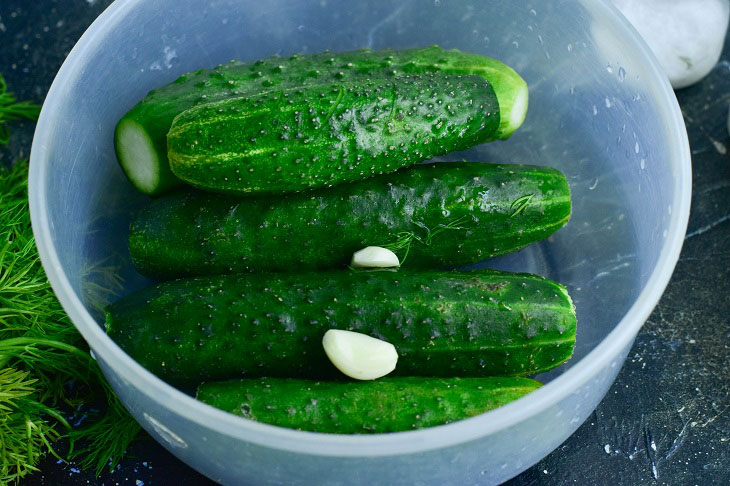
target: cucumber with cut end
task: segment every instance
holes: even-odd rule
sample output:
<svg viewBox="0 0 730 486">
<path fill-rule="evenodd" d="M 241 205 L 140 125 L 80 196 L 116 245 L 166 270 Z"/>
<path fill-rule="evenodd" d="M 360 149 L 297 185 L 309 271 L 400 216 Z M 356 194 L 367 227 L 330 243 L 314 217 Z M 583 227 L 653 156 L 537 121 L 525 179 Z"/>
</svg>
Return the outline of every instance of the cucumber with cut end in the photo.
<svg viewBox="0 0 730 486">
<path fill-rule="evenodd" d="M 374 51 L 368 49 L 335 53 L 328 52 L 311 55 L 296 55 L 286 58 L 274 57 L 252 62 L 232 62 L 212 69 L 195 71 L 184 75 L 174 82 L 152 91 L 120 120 L 115 129 L 115 149 L 120 165 L 136 188 L 145 194 L 158 195 L 181 183 L 172 173 L 168 163 L 166 137 L 175 116 L 192 106 L 231 97 L 248 95 L 273 88 L 282 89 L 308 84 L 387 76 L 417 75 L 435 72 L 447 74 L 482 76 L 491 83 L 499 102 L 500 118 L 497 138 L 506 139 L 522 124 L 527 110 L 528 92 L 526 83 L 514 70 L 500 62 L 483 56 L 445 49 L 434 47 L 399 50 L 389 49 Z"/>
<path fill-rule="evenodd" d="M 156 375 L 172 384 L 195 384 L 205 381 L 259 376 L 321 378 L 342 376 L 328 359 L 320 343 L 325 332 L 331 328 L 357 331 L 394 344 L 399 357 L 394 376 L 480 376 L 529 375 L 552 369 L 570 358 L 575 343 L 576 319 L 573 305 L 564 286 L 538 276 L 491 271 L 451 272 L 424 271 L 417 272 L 402 270 L 344 271 L 297 274 L 243 274 L 193 278 L 167 282 L 134 292 L 109 306 L 106 313 L 107 332 L 133 359 Z"/>
<path fill-rule="evenodd" d="M 139 271 L 153 278 L 162 278 L 251 271 L 268 272 L 316 270 L 347 266 L 355 252 L 367 246 L 389 246 L 397 254 L 405 268 L 433 268 L 462 265 L 517 250 L 546 237 L 567 223 L 571 213 L 570 191 L 567 179 L 559 171 L 546 167 L 459 162 L 416 165 L 408 170 L 313 192 L 275 197 L 241 198 L 191 191 L 175 193 L 159 198 L 140 211 L 131 222 L 129 244 L 132 260 Z"/>
<path fill-rule="evenodd" d="M 153 195 L 162 193 L 181 184 L 178 178 L 173 175 L 169 167 L 166 151 L 166 139 L 154 139 L 144 126 L 134 120 L 128 119 L 122 119 L 117 125 L 115 138 L 114 142 L 121 168 L 134 187 L 144 194 Z"/>
<path fill-rule="evenodd" d="M 278 194 L 331 186 L 394 171 L 438 155 L 464 149 L 495 138 L 499 124 L 499 107 L 493 90 L 488 81 L 476 76 L 425 75 L 416 77 L 347 81 L 335 84 L 311 85 L 282 90 L 273 90 L 245 97 L 230 98 L 190 108 L 176 117 L 167 136 L 169 164 L 174 174 L 191 185 L 208 190 L 240 194 Z"/>
<path fill-rule="evenodd" d="M 356 434 L 397 432 L 435 426 L 474 416 L 499 407 L 518 399 L 539 388 L 541 383 L 527 378 L 506 377 L 465 378 L 389 377 L 369 382 L 334 382 L 279 378 L 267 378 L 205 383 L 198 386 L 196 398 L 219 409 L 257 421 L 288 428 L 325 433 Z"/>
</svg>

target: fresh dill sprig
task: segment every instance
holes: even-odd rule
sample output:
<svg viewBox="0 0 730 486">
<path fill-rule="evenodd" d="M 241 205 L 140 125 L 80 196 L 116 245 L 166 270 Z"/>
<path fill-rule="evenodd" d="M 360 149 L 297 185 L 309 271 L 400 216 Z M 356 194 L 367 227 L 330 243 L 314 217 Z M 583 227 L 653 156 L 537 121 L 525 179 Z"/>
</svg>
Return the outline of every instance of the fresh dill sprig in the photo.
<svg viewBox="0 0 730 486">
<path fill-rule="evenodd" d="M 399 259 L 401 266 L 404 263 L 409 253 L 411 244 L 413 240 L 416 236 L 414 232 L 400 232 L 395 234 L 395 241 L 391 243 L 380 245 L 378 245 L 382 247 L 392 251 L 397 254 L 401 250 L 405 250 L 403 254 Z"/>
<path fill-rule="evenodd" d="M 47 451 L 60 459 L 50 444 L 60 438 L 53 422 L 57 422 L 67 426 L 67 422 L 54 411 L 45 406 L 34 396 L 37 392 L 37 383 L 30 376 L 30 372 L 11 368 L 0 369 L 0 442 L 0 481 L 4 484 L 17 481 L 29 473 L 37 471 L 36 464 Z"/>
<path fill-rule="evenodd" d="M 534 196 L 534 194 L 527 194 L 513 201 L 509 209 L 514 210 L 509 217 L 513 217 L 524 211 Z"/>
<path fill-rule="evenodd" d="M 121 267 L 111 262 L 112 258 L 108 257 L 92 264 L 86 264 L 82 270 L 82 292 L 85 303 L 95 309 L 103 313 L 104 309 L 113 301 L 120 296 L 124 288 L 124 281 L 120 274 Z"/>
<path fill-rule="evenodd" d="M 56 454 L 50 444 L 58 439 L 68 439 L 70 446 L 69 459 L 77 459 L 83 468 L 94 468 L 99 474 L 107 463 L 113 468 L 123 456 L 127 447 L 140 431 L 140 427 L 126 411 L 106 381 L 84 342 L 61 307 L 51 289 L 39 260 L 32 233 L 27 204 L 27 162 L 19 161 L 11 170 L 0 172 L 0 284 L 0 369 L 0 400 L 18 388 L 17 383 L 22 383 L 27 395 L 6 402 L 0 410 L 0 441 L 0 483 L 15 481 L 34 470 L 39 459 L 45 453 Z M 86 404 L 101 404 L 102 412 L 92 414 L 77 428 L 71 427 L 61 413 L 63 407 L 77 407 Z M 13 371 L 25 374 L 20 382 Z"/>
<path fill-rule="evenodd" d="M 106 381 L 83 339 L 76 330 L 53 293 L 40 262 L 30 223 L 27 194 L 28 162 L 18 160 L 10 170 L 0 169 L 0 484 L 16 483 L 25 476 L 37 470 L 37 464 L 44 455 L 51 454 L 61 459 L 53 445 L 56 441 L 67 441 L 68 456 L 84 468 L 94 468 L 99 475 L 107 464 L 112 468 L 121 460 L 127 447 L 139 435 L 140 427 L 124 408 Z M 23 118 L 36 119 L 40 108 L 27 102 L 16 103 L 13 95 L 7 92 L 4 80 L 0 75 L 0 145 L 7 143 L 8 135 L 4 122 Z M 97 282 L 89 291 L 101 303 L 105 297 L 118 291 L 121 283 L 111 267 L 103 262 L 88 267 L 87 276 L 100 272 L 109 277 L 94 279 L 111 286 L 104 290 Z M 93 406 L 101 411 L 88 413 L 86 419 L 72 426 L 66 418 L 71 410 Z"/>
<path fill-rule="evenodd" d="M 465 228 L 459 226 L 466 221 L 466 216 L 463 216 L 447 223 L 438 225 L 432 230 L 424 225 L 418 225 L 425 230 L 425 236 L 419 236 L 414 231 L 406 232 L 400 232 L 395 235 L 395 242 L 379 245 L 380 246 L 395 252 L 405 249 L 405 251 L 400 259 L 401 266 L 404 263 L 409 253 L 413 241 L 416 241 L 426 246 L 430 246 L 437 235 L 449 230 L 460 230 Z"/>
<path fill-rule="evenodd" d="M 71 445 L 70 460 L 76 460 L 82 469 L 88 470 L 93 469 L 98 476 L 108 465 L 109 470 L 113 470 L 125 454 L 128 446 L 139 436 L 141 429 L 139 425 L 127 411 L 101 375 L 99 382 L 105 386 L 104 393 L 107 400 L 106 409 L 92 417 L 90 422 L 83 427 L 71 430 L 66 436 L 70 441 Z"/>
<path fill-rule="evenodd" d="M 22 119 L 37 120 L 40 112 L 40 106 L 28 101 L 17 102 L 14 94 L 7 91 L 7 86 L 4 78 L 0 74 L 0 146 L 7 145 L 9 141 L 9 131 L 5 123 L 9 121 L 13 121 Z"/>
</svg>

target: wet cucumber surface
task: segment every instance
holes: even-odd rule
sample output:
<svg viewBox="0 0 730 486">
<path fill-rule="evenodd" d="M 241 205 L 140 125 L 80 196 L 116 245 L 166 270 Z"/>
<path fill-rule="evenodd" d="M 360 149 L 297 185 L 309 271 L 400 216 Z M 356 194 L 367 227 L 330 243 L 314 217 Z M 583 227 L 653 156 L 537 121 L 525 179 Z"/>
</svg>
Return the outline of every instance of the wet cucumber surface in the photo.
<svg viewBox="0 0 730 486">
<path fill-rule="evenodd" d="M 290 272 L 343 267 L 349 263 L 353 252 L 370 245 L 390 245 L 402 261 L 404 268 L 434 268 L 463 265 L 516 250 L 546 237 L 567 223 L 571 213 L 570 191 L 567 180 L 559 171 L 546 167 L 458 162 L 418 165 L 400 172 L 314 192 L 273 197 L 249 198 L 230 197 L 197 191 L 184 191 L 158 198 L 140 211 L 131 224 L 129 243 L 132 260 L 138 270 L 154 278 L 162 278 L 251 271 Z"/>
<path fill-rule="evenodd" d="M 460 272 L 388 270 L 384 271 L 340 271 L 298 274 L 243 274 L 193 278 L 167 282 L 135 292 L 108 307 L 106 323 L 110 337 L 141 365 L 173 385 L 197 384 L 203 381 L 266 376 L 313 378 L 329 378 L 342 376 L 327 359 L 320 341 L 329 328 L 354 330 L 392 343 L 400 355 L 394 375 L 451 377 L 529 375 L 552 369 L 570 358 L 575 342 L 576 320 L 573 305 L 563 286 L 538 276 L 491 271 Z"/>
<path fill-rule="evenodd" d="M 289 428 L 326 433 L 353 434 L 398 432 L 439 425 L 474 416 L 499 407 L 524 396 L 540 387 L 540 383 L 532 379 L 515 377 L 464 378 L 386 377 L 375 381 L 355 382 L 265 378 L 206 383 L 198 387 L 196 398 L 225 411 L 257 421 Z"/>
<path fill-rule="evenodd" d="M 309 84 L 335 82 L 351 79 L 364 79 L 374 77 L 394 77 L 435 73 L 481 76 L 490 82 L 502 107 L 515 105 L 515 97 L 526 96 L 526 83 L 515 71 L 498 61 L 482 56 L 434 46 L 404 50 L 386 49 L 374 51 L 369 49 L 341 52 L 327 52 L 311 55 L 276 56 L 260 60 L 245 62 L 234 61 L 206 70 L 200 70 L 185 74 L 172 83 L 151 91 L 118 122 L 115 133 L 115 150 L 121 165 L 137 188 L 148 194 L 160 194 L 181 183 L 171 172 L 168 164 L 166 136 L 176 116 L 190 107 L 232 97 L 244 96 L 272 89 L 282 89 Z M 141 138 L 149 145 L 143 165 L 147 165 L 146 170 L 156 172 L 158 178 L 151 187 L 137 184 L 139 153 L 134 148 Z M 522 121 L 525 112 L 521 109 L 521 117 L 501 119 L 497 137 L 507 139 Z M 126 131 L 131 129 L 137 135 L 127 139 Z"/>
<path fill-rule="evenodd" d="M 167 137 L 169 163 L 174 175 L 191 185 L 209 190 L 242 194 L 271 194 L 302 191 L 366 178 L 396 170 L 433 157 L 464 149 L 496 138 L 499 125 L 499 104 L 490 83 L 478 76 L 433 76 L 426 75 L 393 79 L 373 79 L 301 86 L 222 100 L 190 108 L 175 117 Z"/>
</svg>

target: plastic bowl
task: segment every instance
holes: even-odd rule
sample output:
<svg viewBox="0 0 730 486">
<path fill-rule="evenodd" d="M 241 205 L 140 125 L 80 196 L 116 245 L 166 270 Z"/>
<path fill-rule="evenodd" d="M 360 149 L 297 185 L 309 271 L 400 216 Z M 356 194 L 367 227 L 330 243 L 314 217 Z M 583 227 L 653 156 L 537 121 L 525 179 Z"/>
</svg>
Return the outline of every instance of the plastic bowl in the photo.
<svg viewBox="0 0 730 486">
<path fill-rule="evenodd" d="M 33 226 L 44 267 L 62 304 L 91 347 L 114 389 L 142 426 L 175 455 L 210 478 L 224 483 L 331 484 L 484 484 L 504 481 L 535 463 L 563 442 L 593 411 L 616 376 L 637 333 L 664 290 L 679 255 L 688 217 L 691 187 L 690 156 L 683 121 L 673 93 L 653 56 L 628 23 L 608 4 L 593 0 L 489 1 L 424 1 L 183 0 L 128 0 L 115 2 L 94 22 L 69 55 L 51 87 L 38 124 L 31 154 L 30 201 Z M 575 356 L 565 367 L 540 377 L 547 385 L 515 403 L 471 419 L 431 429 L 373 436 L 340 436 L 301 432 L 256 423 L 218 411 L 163 383 L 132 360 L 105 335 L 97 308 L 109 299 L 97 286 L 113 287 L 113 274 L 124 277 L 123 293 L 148 283 L 130 267 L 125 236 L 131 210 L 145 201 L 123 177 L 113 154 L 112 133 L 116 121 L 151 89 L 171 81 L 184 72 L 237 59 L 246 60 L 277 54 L 372 47 L 414 47 L 434 44 L 492 56 L 511 64 L 530 84 L 530 109 L 524 126 L 509 141 L 484 145 L 457 156 L 477 160 L 544 164 L 562 169 L 572 184 L 574 211 L 570 224 L 547 241 L 483 265 L 538 273 L 567 284 L 577 307 L 579 331 Z"/>
</svg>

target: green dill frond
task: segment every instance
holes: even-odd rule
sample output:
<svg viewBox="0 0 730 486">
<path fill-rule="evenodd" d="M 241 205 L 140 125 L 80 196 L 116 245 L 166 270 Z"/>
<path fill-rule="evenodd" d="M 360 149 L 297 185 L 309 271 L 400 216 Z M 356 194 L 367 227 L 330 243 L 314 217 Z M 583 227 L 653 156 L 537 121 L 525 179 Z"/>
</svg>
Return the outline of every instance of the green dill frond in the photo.
<svg viewBox="0 0 730 486">
<path fill-rule="evenodd" d="M 17 102 L 13 93 L 8 92 L 6 83 L 2 75 L 0 75 L 0 146 L 7 145 L 10 135 L 5 123 L 9 121 L 13 121 L 22 119 L 37 120 L 40 112 L 40 106 L 28 101 Z"/>
<path fill-rule="evenodd" d="M 450 230 L 461 230 L 465 228 L 459 226 L 466 221 L 466 216 L 463 216 L 447 223 L 438 225 L 432 230 L 421 224 L 417 225 L 423 229 L 425 234 L 421 237 L 414 232 L 400 232 L 396 234 L 393 242 L 380 245 L 377 245 L 390 250 L 397 254 L 397 251 L 404 250 L 402 257 L 399 256 L 400 264 L 404 264 L 411 248 L 412 243 L 415 241 L 426 246 L 431 245 L 435 237 L 444 232 Z"/>
<path fill-rule="evenodd" d="M 70 460 L 77 460 L 82 469 L 93 469 L 98 477 L 107 465 L 109 470 L 113 470 L 124 455 L 128 446 L 137 438 L 141 430 L 140 426 L 126 410 L 110 388 L 106 393 L 109 400 L 106 411 L 85 428 L 71 430 L 67 435 L 71 444 Z"/>
<path fill-rule="evenodd" d="M 10 368 L 5 368 L 0 371 L 0 411 L 10 411 L 18 399 L 25 397 L 35 391 L 34 383 L 36 381 L 28 378 L 29 372 L 20 371 Z"/>
<path fill-rule="evenodd" d="M 58 426 L 69 427 L 68 423 L 58 414 L 37 400 L 37 384 L 28 371 L 22 371 L 12 368 L 5 368 L 0 371 L 0 483 L 5 484 L 18 481 L 26 475 L 37 470 L 36 465 L 44 454 L 50 453 L 59 458 L 51 444 L 60 438 L 61 434 L 56 430 Z"/>
<path fill-rule="evenodd" d="M 114 300 L 119 297 L 124 289 L 124 279 L 120 276 L 121 265 L 113 263 L 113 258 L 109 257 L 100 261 L 90 264 L 85 265 L 82 271 L 82 293 L 85 303 L 95 309 L 101 312 Z"/>
<path fill-rule="evenodd" d="M 432 244 L 433 238 L 442 233 L 449 230 L 459 230 L 464 229 L 460 225 L 467 220 L 466 215 L 456 219 L 445 224 L 439 224 L 435 229 L 431 231 L 427 229 L 427 236 L 423 242 L 426 246 L 430 246 Z"/>
<path fill-rule="evenodd" d="M 514 210 L 510 216 L 513 217 L 517 215 L 525 210 L 527 206 L 534 196 L 534 194 L 527 194 L 517 199 L 510 204 L 510 209 Z"/>
<path fill-rule="evenodd" d="M 390 250 L 397 254 L 397 252 L 401 250 L 405 250 L 402 255 L 399 259 L 401 266 L 405 262 L 409 253 L 411 244 L 414 239 L 418 239 L 414 232 L 400 232 L 395 235 L 396 238 L 394 242 L 386 244 L 378 245 L 382 247 Z"/>
<path fill-rule="evenodd" d="M 31 228 L 27 198 L 28 161 L 18 161 L 11 170 L 0 170 L 0 369 L 0 484 L 14 482 L 34 471 L 41 457 L 49 453 L 58 457 L 53 447 L 55 441 L 68 440 L 70 449 L 69 458 L 77 459 L 82 467 L 92 467 L 99 473 L 105 464 L 116 465 L 141 429 L 123 407 L 104 378 L 97 364 L 90 355 L 86 343 L 76 330 L 53 293 L 40 262 Z M 121 289 L 122 282 L 116 275 L 116 268 L 105 261 L 87 268 L 84 276 L 94 282 L 89 291 L 100 305 Z M 102 411 L 93 414 L 77 427 L 71 427 L 61 411 L 93 404 Z M 73 444 L 82 444 L 81 448 L 73 450 Z"/>
</svg>

